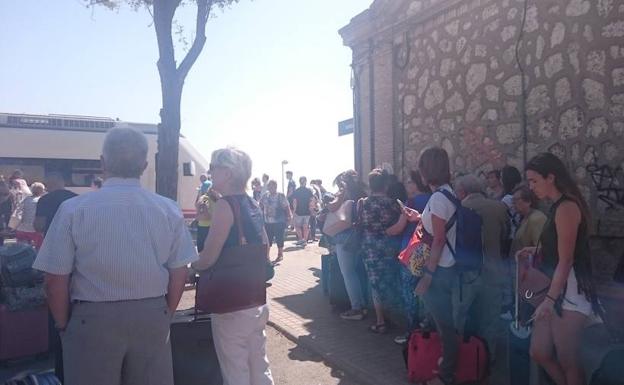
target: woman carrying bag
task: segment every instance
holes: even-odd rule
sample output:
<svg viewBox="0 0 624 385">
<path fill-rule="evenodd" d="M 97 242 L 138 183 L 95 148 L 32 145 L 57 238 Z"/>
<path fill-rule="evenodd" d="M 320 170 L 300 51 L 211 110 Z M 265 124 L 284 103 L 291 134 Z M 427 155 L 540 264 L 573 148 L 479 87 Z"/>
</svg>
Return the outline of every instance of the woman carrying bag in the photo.
<svg viewBox="0 0 624 385">
<path fill-rule="evenodd" d="M 554 202 L 540 238 L 541 245 L 538 249 L 531 247 L 520 250 L 515 257 L 522 263 L 533 254 L 537 268 L 551 280 L 543 298 L 537 306 L 533 318 L 535 318 L 530 351 L 531 357 L 545 370 L 557 385 L 583 385 L 583 372 L 579 359 L 581 334 L 588 321 L 602 313 L 593 285 L 589 244 L 589 209 L 579 189 L 561 160 L 551 153 L 542 153 L 531 159 L 526 167 L 526 176 L 531 189 L 539 199 L 548 199 Z"/>
<path fill-rule="evenodd" d="M 361 262 L 361 258 L 359 250 L 359 239 L 353 226 L 353 222 L 357 221 L 357 214 L 356 203 L 365 196 L 363 185 L 359 180 L 358 175 L 355 171 L 349 170 L 338 175 L 333 183 L 338 186 L 339 190 L 334 201 L 327 205 L 330 213 L 347 210 L 351 211 L 348 216 L 350 224 L 346 229 L 333 236 L 336 246 L 336 253 L 338 262 L 345 284 L 346 289 L 352 308 L 340 314 L 341 319 L 361 321 L 365 316 L 365 308 L 366 301 L 361 278 L 357 268 Z"/>
<path fill-rule="evenodd" d="M 197 299 L 197 309 L 212 313 L 212 328 L 215 346 L 225 385 L 270 385 L 274 384 L 266 353 L 266 340 L 265 327 L 270 313 L 266 301 L 266 284 L 268 257 L 267 237 L 264 227 L 262 211 L 256 202 L 246 194 L 245 187 L 251 175 L 252 161 L 246 153 L 231 147 L 213 152 L 210 167 L 214 189 L 221 193 L 222 199 L 216 201 L 212 225 L 199 259 L 192 267 L 200 272 Z"/>
</svg>

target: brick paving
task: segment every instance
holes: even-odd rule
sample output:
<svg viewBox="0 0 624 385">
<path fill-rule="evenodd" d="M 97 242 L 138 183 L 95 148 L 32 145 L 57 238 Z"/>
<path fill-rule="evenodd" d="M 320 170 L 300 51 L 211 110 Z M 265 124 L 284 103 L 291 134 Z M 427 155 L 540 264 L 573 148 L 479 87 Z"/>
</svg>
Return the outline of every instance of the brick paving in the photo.
<svg viewBox="0 0 624 385">
<path fill-rule="evenodd" d="M 350 374 L 360 383 L 374 385 L 383 385 L 408 384 L 401 348 L 392 341 L 397 331 L 391 330 L 387 335 L 378 335 L 368 332 L 367 328 L 374 321 L 370 314 L 365 321 L 346 321 L 339 318 L 338 313 L 330 305 L 327 297 L 323 294 L 320 283 L 320 255 L 327 251 L 313 244 L 303 249 L 291 247 L 287 246 L 284 260 L 276 269 L 276 275 L 268 292 L 271 308 L 270 325 L 279 330 L 297 343 L 323 356 L 326 362 Z"/>
</svg>

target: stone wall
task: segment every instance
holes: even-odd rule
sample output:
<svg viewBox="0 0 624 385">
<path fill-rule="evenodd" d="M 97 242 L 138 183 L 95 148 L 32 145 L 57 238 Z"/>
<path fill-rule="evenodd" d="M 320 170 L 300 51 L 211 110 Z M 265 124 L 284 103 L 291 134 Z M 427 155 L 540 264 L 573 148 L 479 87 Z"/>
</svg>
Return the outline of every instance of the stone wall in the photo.
<svg viewBox="0 0 624 385">
<path fill-rule="evenodd" d="M 614 253 L 622 253 L 624 233 L 624 22 L 624 3 L 613 0 L 431 0 L 416 1 L 376 0 L 370 9 L 355 18 L 341 32 L 346 44 L 353 48 L 355 76 L 366 73 L 366 80 L 361 77 L 356 94 L 356 136 L 370 138 L 371 126 L 374 134 L 373 146 L 356 148 L 360 170 L 366 172 L 376 164 L 391 162 L 396 170 L 404 173 L 415 166 L 421 149 L 432 144 L 441 145 L 450 153 L 454 172 L 482 172 L 510 164 L 522 169 L 525 160 L 540 151 L 550 151 L 563 158 L 578 180 L 591 205 L 595 217 L 597 250 L 611 250 L 608 264 L 614 264 Z"/>
</svg>

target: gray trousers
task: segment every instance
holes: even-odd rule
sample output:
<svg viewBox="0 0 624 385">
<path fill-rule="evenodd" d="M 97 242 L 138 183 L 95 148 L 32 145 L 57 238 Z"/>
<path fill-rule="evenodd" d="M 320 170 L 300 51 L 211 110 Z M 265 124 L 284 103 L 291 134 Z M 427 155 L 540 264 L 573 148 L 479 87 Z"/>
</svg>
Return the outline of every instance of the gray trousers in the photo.
<svg viewBox="0 0 624 385">
<path fill-rule="evenodd" d="M 497 338 L 502 332 L 499 318 L 503 300 L 503 288 L 504 284 L 496 281 L 500 281 L 500 277 L 494 277 L 484 272 L 479 275 L 475 273 L 464 273 L 463 282 L 467 282 L 462 285 L 462 299 L 459 298 L 459 290 L 455 290 L 453 294 L 454 314 L 457 329 L 462 335 L 466 327 L 469 331 L 475 333 L 487 342 L 490 358 L 492 361 L 497 357 L 496 350 L 496 344 Z M 474 318 L 470 320 L 470 325 L 465 325 L 470 315 Z"/>
<path fill-rule="evenodd" d="M 149 299 L 99 303 L 78 303 L 73 305 L 70 319 L 66 329 L 61 335 L 63 350 L 65 385 L 173 385 L 172 361 L 169 334 L 171 317 L 164 297 Z"/>
<path fill-rule="evenodd" d="M 454 267 L 446 268 L 438 267 L 434 274 L 431 285 L 423 297 L 423 301 L 426 308 L 429 311 L 435 322 L 442 342 L 442 361 L 440 365 L 440 377 L 446 383 L 453 383 L 454 379 L 454 374 L 458 358 L 458 349 L 459 349 L 454 320 L 453 301 L 453 292 L 457 286 L 458 278 Z"/>
</svg>

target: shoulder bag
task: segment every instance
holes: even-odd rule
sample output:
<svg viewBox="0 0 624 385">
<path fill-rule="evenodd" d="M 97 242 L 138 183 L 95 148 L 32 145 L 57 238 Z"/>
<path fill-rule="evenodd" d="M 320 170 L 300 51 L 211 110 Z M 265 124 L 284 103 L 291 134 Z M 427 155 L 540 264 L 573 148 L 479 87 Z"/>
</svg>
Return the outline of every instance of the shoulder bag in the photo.
<svg viewBox="0 0 624 385">
<path fill-rule="evenodd" d="M 262 243 L 252 244 L 246 242 L 241 221 L 239 202 L 229 197 L 224 197 L 233 212 L 234 221 L 233 226 L 237 227 L 239 241 L 237 245 L 224 248 L 214 266 L 207 270 L 200 272 L 197 288 L 196 306 L 199 311 L 219 314 L 232 312 L 266 304 L 267 255 L 268 251 L 267 245 Z"/>
<path fill-rule="evenodd" d="M 351 200 L 346 200 L 336 211 L 327 213 L 324 224 L 322 230 L 323 233 L 329 236 L 334 236 L 339 233 L 350 228 L 352 225 L 352 209 L 354 202 Z"/>
<path fill-rule="evenodd" d="M 415 276 L 419 278 L 423 276 L 426 263 L 430 256 L 431 250 L 431 246 L 433 242 L 433 236 L 426 231 L 421 219 L 417 226 L 405 249 L 404 249 L 399 253 L 398 258 L 401 263 L 410 269 L 411 273 Z"/>
</svg>

